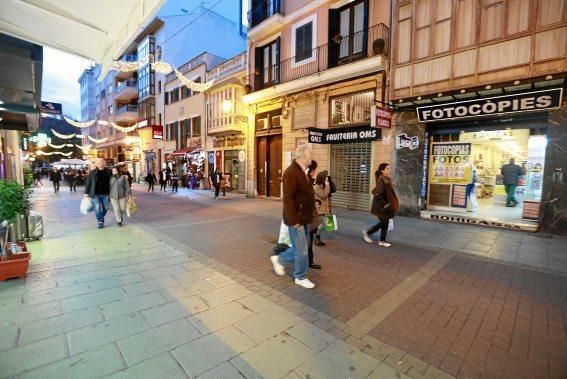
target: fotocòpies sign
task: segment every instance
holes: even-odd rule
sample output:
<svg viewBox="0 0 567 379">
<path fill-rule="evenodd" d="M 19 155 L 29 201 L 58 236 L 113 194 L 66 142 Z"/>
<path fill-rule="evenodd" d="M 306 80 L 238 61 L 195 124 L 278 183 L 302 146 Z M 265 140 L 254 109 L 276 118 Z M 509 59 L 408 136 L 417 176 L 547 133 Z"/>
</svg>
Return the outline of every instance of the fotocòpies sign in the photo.
<svg viewBox="0 0 567 379">
<path fill-rule="evenodd" d="M 418 118 L 420 122 L 431 122 L 476 117 L 494 116 L 504 114 L 523 112 L 541 111 L 559 108 L 561 104 L 562 94 L 562 88 L 537 91 L 485 98 L 476 99 L 450 103 L 417 107 Z"/>
</svg>

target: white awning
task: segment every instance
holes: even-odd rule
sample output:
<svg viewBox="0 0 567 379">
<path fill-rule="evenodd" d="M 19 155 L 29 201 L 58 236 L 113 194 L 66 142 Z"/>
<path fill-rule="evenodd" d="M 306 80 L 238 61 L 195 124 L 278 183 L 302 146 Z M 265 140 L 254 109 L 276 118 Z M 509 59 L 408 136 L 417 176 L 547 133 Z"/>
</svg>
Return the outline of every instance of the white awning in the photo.
<svg viewBox="0 0 567 379">
<path fill-rule="evenodd" d="M 165 0 L 104 0 L 88 1 L 66 0 L 1 0 L 0 5 L 0 32 L 41 45 L 48 46 L 93 60 L 98 63 L 102 64 L 102 78 L 110 68 L 113 60 L 117 59 L 124 53 L 123 51 L 152 20 L 155 14 Z"/>
</svg>

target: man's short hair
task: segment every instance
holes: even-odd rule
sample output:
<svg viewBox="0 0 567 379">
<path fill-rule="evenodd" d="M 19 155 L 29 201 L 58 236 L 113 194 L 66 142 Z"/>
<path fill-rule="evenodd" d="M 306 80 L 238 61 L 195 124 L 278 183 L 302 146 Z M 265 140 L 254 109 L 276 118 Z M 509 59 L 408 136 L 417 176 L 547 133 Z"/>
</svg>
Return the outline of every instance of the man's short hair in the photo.
<svg viewBox="0 0 567 379">
<path fill-rule="evenodd" d="M 306 152 L 311 152 L 311 148 L 308 145 L 304 144 L 297 147 L 295 151 L 295 159 L 301 159 L 306 156 Z"/>
</svg>

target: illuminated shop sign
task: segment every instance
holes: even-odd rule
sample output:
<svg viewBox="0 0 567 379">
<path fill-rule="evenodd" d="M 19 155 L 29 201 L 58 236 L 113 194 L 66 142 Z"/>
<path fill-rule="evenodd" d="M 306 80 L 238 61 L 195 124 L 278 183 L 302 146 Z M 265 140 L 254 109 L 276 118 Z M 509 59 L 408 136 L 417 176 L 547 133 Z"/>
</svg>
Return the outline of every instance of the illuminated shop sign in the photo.
<svg viewBox="0 0 567 379">
<path fill-rule="evenodd" d="M 486 98 L 476 99 L 444 104 L 417 107 L 417 113 L 420 122 L 430 122 L 477 117 L 492 116 L 512 113 L 523 112 L 541 111 L 559 108 L 561 104 L 562 94 L 562 88 L 553 89 Z"/>
<path fill-rule="evenodd" d="M 325 144 L 330 144 L 353 143 L 377 141 L 381 139 L 381 129 L 368 126 L 362 127 L 351 127 L 326 129 L 310 128 L 308 130 L 308 143 Z"/>
</svg>

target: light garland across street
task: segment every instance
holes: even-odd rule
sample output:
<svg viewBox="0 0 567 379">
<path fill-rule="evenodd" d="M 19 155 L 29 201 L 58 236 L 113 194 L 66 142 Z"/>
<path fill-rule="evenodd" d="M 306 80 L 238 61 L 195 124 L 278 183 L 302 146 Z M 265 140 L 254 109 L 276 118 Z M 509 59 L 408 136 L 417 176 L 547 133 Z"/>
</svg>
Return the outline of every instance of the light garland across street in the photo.
<svg viewBox="0 0 567 379">
<path fill-rule="evenodd" d="M 51 128 L 52 133 L 56 136 L 62 139 L 70 139 L 76 136 L 76 134 L 73 134 L 67 135 L 59 133 L 56 131 L 52 129 Z"/>
<path fill-rule="evenodd" d="M 64 118 L 66 122 L 76 127 L 81 128 L 87 128 L 91 126 L 95 123 L 95 120 L 91 120 L 86 122 L 78 122 L 68 118 L 69 117 L 64 116 L 63 118 Z"/>
<path fill-rule="evenodd" d="M 99 139 L 94 138 L 90 136 L 87 136 L 89 140 L 90 140 L 95 143 L 103 143 L 107 141 L 108 139 L 108 137 L 106 137 Z"/>
<path fill-rule="evenodd" d="M 48 146 L 50 146 L 52 148 L 56 149 L 60 149 L 66 146 L 65 144 L 57 145 L 49 143 L 48 142 Z"/>
</svg>

